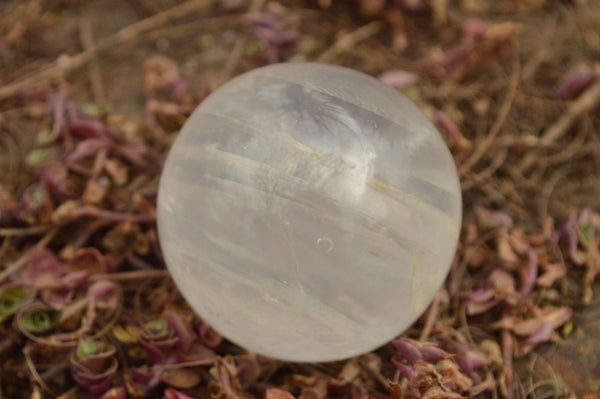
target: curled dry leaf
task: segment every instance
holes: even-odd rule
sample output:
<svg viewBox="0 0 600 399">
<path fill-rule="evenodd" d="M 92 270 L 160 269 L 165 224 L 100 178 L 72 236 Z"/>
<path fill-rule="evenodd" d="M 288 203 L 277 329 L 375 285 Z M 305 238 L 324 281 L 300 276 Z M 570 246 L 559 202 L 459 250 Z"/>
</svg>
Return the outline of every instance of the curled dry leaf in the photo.
<svg viewBox="0 0 600 399">
<path fill-rule="evenodd" d="M 593 68 L 587 64 L 580 64 L 566 73 L 558 84 L 555 92 L 555 96 L 557 99 L 566 100 L 575 97 L 588 87 L 596 78 Z"/>
<path fill-rule="evenodd" d="M 26 262 L 19 276 L 19 280 L 36 287 L 51 286 L 58 285 L 58 281 L 65 271 L 65 265 L 55 256 L 53 252 L 46 248 L 36 246 L 30 251 Z"/>
<path fill-rule="evenodd" d="M 174 360 L 179 363 L 180 362 L 195 362 L 196 364 L 211 365 L 217 360 L 218 356 L 215 352 L 208 348 L 195 341 L 187 352 L 179 352 L 174 355 Z"/>
<path fill-rule="evenodd" d="M 122 300 L 122 287 L 114 282 L 107 280 L 99 280 L 90 285 L 87 289 L 86 295 L 89 301 L 93 302 L 96 307 L 111 310 L 117 309 Z"/>
<path fill-rule="evenodd" d="M 554 332 L 554 327 L 548 323 L 544 323 L 533 333 L 526 339 L 525 344 L 536 344 L 545 342 L 549 340 L 552 336 Z"/>
<path fill-rule="evenodd" d="M 538 277 L 536 282 L 539 286 L 547 288 L 551 287 L 554 283 L 556 281 L 564 277 L 567 271 L 566 266 L 562 263 L 557 263 L 555 264 L 546 264 L 544 267 L 545 272 Z"/>
<path fill-rule="evenodd" d="M 538 255 L 534 249 L 530 248 L 527 253 L 527 262 L 524 268 L 521 268 L 521 279 L 522 281 L 521 296 L 525 298 L 531 293 L 535 285 L 538 275 L 538 263 L 539 259 Z"/>
<path fill-rule="evenodd" d="M 499 268 L 495 268 L 490 274 L 487 280 L 486 288 L 475 290 L 469 297 L 467 301 L 467 314 L 474 315 L 483 313 L 498 305 L 502 300 L 512 305 L 516 304 L 518 299 L 515 288 L 515 281 L 512 275 L 508 272 Z"/>
<path fill-rule="evenodd" d="M 337 377 L 340 383 L 343 384 L 349 383 L 359 376 L 361 372 L 361 368 L 359 363 L 358 358 L 353 358 L 346 362 L 346 363 L 340 372 Z"/>
<path fill-rule="evenodd" d="M 105 176 L 100 176 L 97 178 L 93 178 L 88 180 L 84 191 L 82 197 L 82 202 L 89 204 L 100 204 L 103 200 L 107 194 L 110 187 L 110 183 L 109 179 Z"/>
<path fill-rule="evenodd" d="M 503 266 L 508 269 L 515 269 L 520 262 L 520 258 L 518 256 L 515 252 L 510 244 L 508 233 L 504 230 L 499 232 L 499 233 L 496 239 L 497 250 L 498 252 L 498 256 Z"/>
<path fill-rule="evenodd" d="M 454 359 L 455 359 L 462 372 L 469 376 L 475 377 L 475 373 L 485 367 L 490 365 L 492 362 L 492 355 L 483 351 L 478 348 L 469 347 L 453 340 L 448 340 L 443 344 L 447 351 L 455 355 Z"/>
<path fill-rule="evenodd" d="M 90 247 L 76 249 L 66 264 L 66 268 L 71 272 L 84 271 L 91 274 L 98 273 L 105 273 L 109 270 L 108 260 L 96 248 Z"/>
<path fill-rule="evenodd" d="M 128 167 L 122 162 L 116 159 L 109 158 L 105 161 L 104 166 L 107 172 L 110 176 L 116 186 L 122 186 L 127 183 L 128 179 Z"/>
<path fill-rule="evenodd" d="M 414 341 L 406 338 L 402 338 L 397 340 L 392 341 L 392 344 L 398 351 L 408 362 L 413 363 L 419 360 L 422 360 L 423 356 L 419 350 L 419 345 Z"/>
<path fill-rule="evenodd" d="M 415 73 L 407 71 L 395 69 L 396 70 L 389 70 L 384 72 L 377 77 L 382 82 L 398 90 L 402 90 L 409 87 L 416 85 L 419 81 L 419 76 Z"/>
<path fill-rule="evenodd" d="M 85 159 L 95 156 L 100 149 L 104 149 L 108 148 L 109 143 L 107 139 L 95 138 L 91 138 L 80 141 L 77 145 L 74 150 L 70 152 L 66 158 L 66 163 L 74 163 L 79 161 Z"/>
<path fill-rule="evenodd" d="M 521 256 L 526 255 L 532 245 L 523 228 L 517 227 L 511 229 L 509 233 L 509 242 L 511 246 L 516 253 Z"/>
<path fill-rule="evenodd" d="M 175 388 L 182 389 L 188 389 L 192 388 L 196 386 L 200 383 L 201 379 L 200 373 L 196 369 L 182 368 L 175 369 L 166 370 L 162 373 L 161 380 L 164 383 Z"/>
<path fill-rule="evenodd" d="M 592 222 L 593 215 L 589 208 L 584 208 L 571 214 L 565 222 L 562 228 L 557 232 L 552 235 L 552 239 L 567 250 L 569 258 L 577 265 L 582 265 L 586 259 L 586 252 L 579 247 L 584 247 L 592 241 L 595 227 Z"/>
<path fill-rule="evenodd" d="M 554 329 L 559 327 L 572 318 L 572 309 L 568 307 L 555 307 L 549 306 L 540 310 L 538 315 L 524 320 L 511 316 L 505 316 L 493 325 L 496 328 L 502 328 L 513 331 L 517 336 L 529 336 L 537 332 L 546 325 L 550 325 Z"/>
<path fill-rule="evenodd" d="M 106 128 L 103 123 L 99 120 L 95 119 L 80 119 L 70 123 L 69 128 L 71 135 L 84 139 L 79 143 L 83 143 L 87 141 L 86 139 L 92 139 L 101 138 L 105 139 L 106 132 Z M 84 147 L 90 146 L 93 148 L 98 144 L 85 144 Z M 89 153 L 89 150 L 86 150 L 85 153 Z M 97 151 L 98 148 L 95 148 L 94 152 Z M 78 151 L 76 146 L 75 152 Z"/>
<path fill-rule="evenodd" d="M 459 393 L 468 397 L 470 394 L 472 387 L 472 380 L 461 372 L 456 362 L 449 359 L 443 359 L 436 364 L 436 367 L 443 379 L 442 386 L 452 392 Z"/>
<path fill-rule="evenodd" d="M 118 325 L 112 328 L 112 334 L 116 340 L 123 344 L 134 344 L 138 342 L 138 338 L 140 331 L 136 328 L 127 324 L 125 327 Z"/>
<path fill-rule="evenodd" d="M 214 381 L 208 384 L 209 392 L 213 398 L 237 399 L 243 397 L 242 388 L 238 379 L 237 378 L 237 369 L 233 357 L 228 355 L 224 357 L 217 359 L 214 366 L 209 371 L 214 380 Z"/>
</svg>

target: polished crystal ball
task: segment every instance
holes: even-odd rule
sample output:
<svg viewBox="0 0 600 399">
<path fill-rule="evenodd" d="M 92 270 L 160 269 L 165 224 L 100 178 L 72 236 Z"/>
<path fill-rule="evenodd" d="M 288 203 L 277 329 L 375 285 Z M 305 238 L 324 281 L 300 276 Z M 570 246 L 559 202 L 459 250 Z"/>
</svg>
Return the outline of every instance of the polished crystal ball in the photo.
<svg viewBox="0 0 600 399">
<path fill-rule="evenodd" d="M 455 165 L 445 142 L 427 118 L 408 99 L 368 75 L 341 67 L 312 63 L 288 63 L 259 68 L 234 78 L 207 97 L 186 122 L 170 151 L 161 178 L 158 199 L 158 222 L 160 241 L 169 270 L 178 288 L 199 316 L 228 339 L 255 353 L 284 360 L 313 362 L 339 360 L 370 351 L 396 337 L 422 314 L 446 277 L 455 250 L 461 222 L 461 193 Z"/>
</svg>

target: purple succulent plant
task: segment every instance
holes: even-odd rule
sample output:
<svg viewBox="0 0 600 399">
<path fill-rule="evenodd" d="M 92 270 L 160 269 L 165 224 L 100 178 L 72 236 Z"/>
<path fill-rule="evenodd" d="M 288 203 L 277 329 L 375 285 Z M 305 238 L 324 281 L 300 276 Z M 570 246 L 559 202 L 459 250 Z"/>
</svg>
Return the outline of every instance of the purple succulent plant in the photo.
<svg viewBox="0 0 600 399">
<path fill-rule="evenodd" d="M 118 368 L 118 361 L 115 356 L 116 350 L 114 346 L 103 342 L 83 338 L 79 341 L 77 346 L 70 356 L 71 371 L 73 378 L 80 387 L 88 391 L 98 398 L 106 393 L 112 384 L 112 380 Z"/>
</svg>

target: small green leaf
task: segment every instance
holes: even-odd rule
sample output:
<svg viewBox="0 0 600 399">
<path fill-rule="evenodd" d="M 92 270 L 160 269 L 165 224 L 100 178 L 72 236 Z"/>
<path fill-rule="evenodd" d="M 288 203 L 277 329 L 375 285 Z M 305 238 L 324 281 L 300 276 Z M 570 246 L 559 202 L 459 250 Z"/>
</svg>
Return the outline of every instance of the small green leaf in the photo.
<svg viewBox="0 0 600 399">
<path fill-rule="evenodd" d="M 568 321 L 570 322 L 565 323 L 562 328 L 561 330 L 561 334 L 563 337 L 564 338 L 568 338 L 572 332 L 574 328 L 574 325 L 572 321 Z"/>
<path fill-rule="evenodd" d="M 39 303 L 34 304 L 28 309 L 23 312 L 20 322 L 22 327 L 26 330 L 33 333 L 42 333 L 51 329 L 59 323 L 60 319 L 60 312 L 51 310 Z"/>
<path fill-rule="evenodd" d="M 595 231 L 594 227 L 590 224 L 579 225 L 578 229 L 577 234 L 578 232 L 578 237 L 584 246 L 587 248 L 591 247 L 594 243 Z"/>
<path fill-rule="evenodd" d="M 118 325 L 112 328 L 112 334 L 119 342 L 127 344 L 133 344 L 138 342 L 138 338 L 139 332 L 136 331 L 132 326 L 128 326 L 124 327 Z"/>
<path fill-rule="evenodd" d="M 29 287 L 23 286 L 15 286 L 11 287 L 4 288 L 0 293 L 0 323 L 6 319 L 14 314 L 19 308 L 31 295 L 32 291 Z"/>
<path fill-rule="evenodd" d="M 26 156 L 26 160 L 27 164 L 33 167 L 39 166 L 41 164 L 47 159 L 48 155 L 48 150 L 39 148 L 33 150 Z"/>
<path fill-rule="evenodd" d="M 192 388 L 200 383 L 201 379 L 200 374 L 193 370 L 181 368 L 182 369 L 177 369 L 167 370 L 162 374 L 161 378 L 162 382 L 179 389 L 188 389 Z"/>
<path fill-rule="evenodd" d="M 161 319 L 157 319 L 149 322 L 145 324 L 144 329 L 144 334 L 151 337 L 161 336 L 167 333 L 169 328 L 165 320 Z"/>
<path fill-rule="evenodd" d="M 92 355 L 97 354 L 104 351 L 105 347 L 103 343 L 96 341 L 88 339 L 82 339 L 78 342 L 77 351 L 77 356 L 82 359 L 86 358 L 88 356 Z"/>
<path fill-rule="evenodd" d="M 100 117 L 107 114 L 108 110 L 104 107 L 100 105 L 93 103 L 86 103 L 82 106 L 82 110 L 84 114 L 89 116 L 96 117 Z"/>
<path fill-rule="evenodd" d="M 48 128 L 43 128 L 38 134 L 36 140 L 38 144 L 43 145 L 47 144 L 51 142 L 53 138 L 53 134 L 52 129 Z"/>
</svg>

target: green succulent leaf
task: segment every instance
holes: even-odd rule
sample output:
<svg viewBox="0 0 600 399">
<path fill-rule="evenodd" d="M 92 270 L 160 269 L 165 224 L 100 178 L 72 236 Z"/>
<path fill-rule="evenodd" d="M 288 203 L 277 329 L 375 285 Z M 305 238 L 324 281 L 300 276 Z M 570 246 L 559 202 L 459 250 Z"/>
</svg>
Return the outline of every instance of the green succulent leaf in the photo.
<svg viewBox="0 0 600 399">
<path fill-rule="evenodd" d="M 11 287 L 4 288 L 0 293 L 0 323 L 6 319 L 14 314 L 20 307 L 30 296 L 32 292 L 31 288 L 24 286 L 15 286 Z"/>
<path fill-rule="evenodd" d="M 48 149 L 39 148 L 33 150 L 28 154 L 26 158 L 26 162 L 31 166 L 34 167 L 38 166 L 44 162 L 48 157 Z"/>
<path fill-rule="evenodd" d="M 594 243 L 595 231 L 594 227 L 590 224 L 583 224 L 585 225 L 580 225 L 578 229 L 578 237 L 581 241 L 583 245 L 587 248 L 591 247 Z"/>
<path fill-rule="evenodd" d="M 148 337 L 162 336 L 168 333 L 169 327 L 165 320 L 161 319 L 157 319 L 149 322 L 144 325 L 144 332 Z"/>
<path fill-rule="evenodd" d="M 33 305 L 28 309 L 23 312 L 20 321 L 22 327 L 26 330 L 33 333 L 43 333 L 55 327 L 60 322 L 60 312 L 49 309 L 39 303 Z"/>
<path fill-rule="evenodd" d="M 105 347 L 103 343 L 89 339 L 82 339 L 78 342 L 77 351 L 77 356 L 82 359 L 88 356 L 100 353 L 104 351 Z"/>
</svg>

